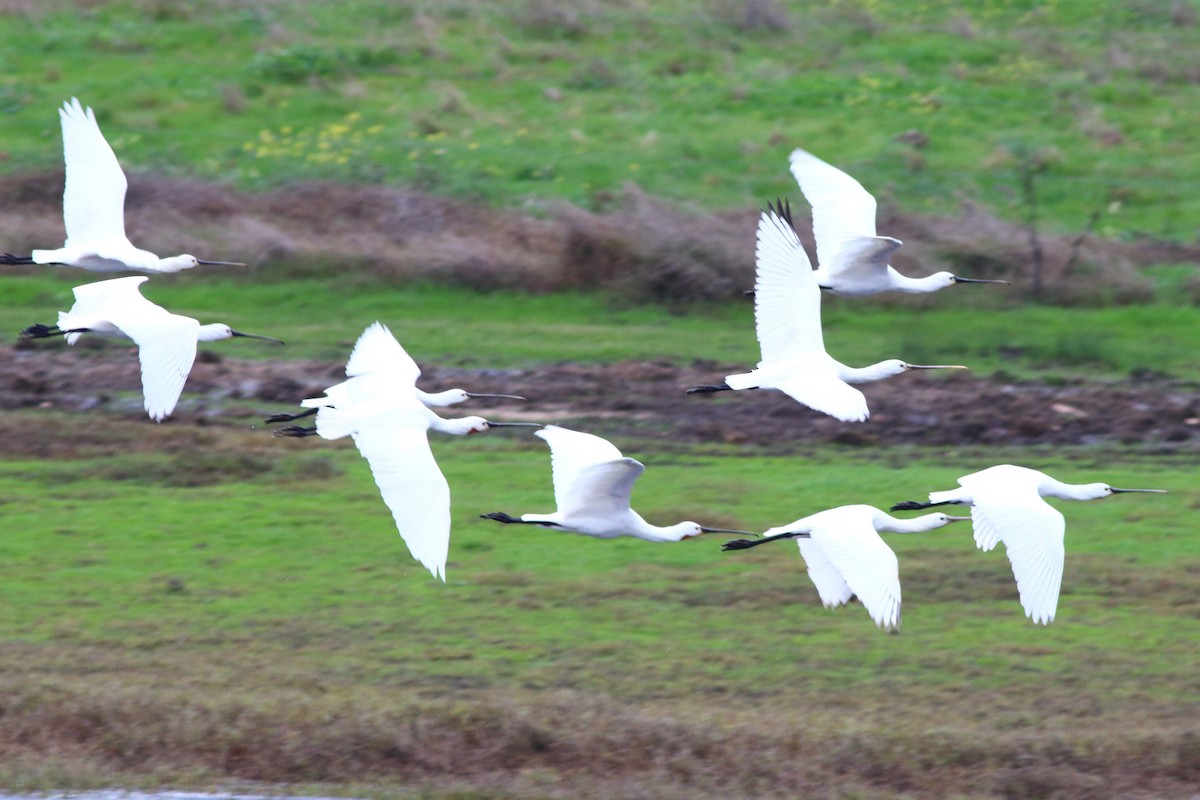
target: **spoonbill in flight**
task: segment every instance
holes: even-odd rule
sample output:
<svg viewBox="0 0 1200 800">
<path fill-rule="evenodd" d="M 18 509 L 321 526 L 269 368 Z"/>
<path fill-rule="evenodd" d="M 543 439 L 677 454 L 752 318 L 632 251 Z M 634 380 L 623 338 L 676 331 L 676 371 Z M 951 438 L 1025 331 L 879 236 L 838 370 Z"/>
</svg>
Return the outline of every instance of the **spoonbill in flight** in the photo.
<svg viewBox="0 0 1200 800">
<path fill-rule="evenodd" d="M 548 425 L 534 434 L 548 443 L 551 451 L 552 473 L 556 511 L 550 514 L 524 514 L 519 519 L 502 512 L 486 513 L 480 517 L 508 524 L 528 524 L 605 539 L 627 536 L 655 542 L 674 542 L 708 533 L 730 533 L 753 535 L 748 532 L 705 527 L 689 520 L 665 527 L 650 524 L 629 506 L 634 483 L 646 468 L 640 462 L 623 456 L 615 446 L 601 437 L 552 425 Z"/>
<path fill-rule="evenodd" d="M 791 171 L 812 208 L 814 236 L 816 243 L 818 267 L 815 272 L 816 283 L 823 289 L 842 295 L 866 295 L 889 291 L 916 293 L 933 292 L 960 283 L 1008 283 L 1007 281 L 962 278 L 945 271 L 922 278 L 910 278 L 898 272 L 887 263 L 902 244 L 898 239 L 876 236 L 876 200 L 854 178 L 802 149 L 796 149 L 790 156 Z"/>
<path fill-rule="evenodd" d="M 1011 465 L 999 465 L 958 478 L 959 489 L 929 493 L 929 502 L 906 501 L 893 505 L 891 510 L 914 510 L 950 504 L 971 506 L 975 543 L 980 550 L 990 551 L 1001 541 L 1005 544 L 1025 614 L 1038 624 L 1047 624 L 1054 619 L 1060 590 L 1064 563 L 1065 517 L 1042 498 L 1049 497 L 1076 500 L 1093 500 L 1120 493 L 1166 493 L 1158 489 L 1119 489 L 1104 483 L 1065 484 L 1037 470 Z"/>
<path fill-rule="evenodd" d="M 157 273 L 175 272 L 201 265 L 246 266 L 239 262 L 207 261 L 186 254 L 164 258 L 137 248 L 126 238 L 123 217 L 127 181 L 114 153 L 101 132 L 91 108 L 84 109 L 75 97 L 60 109 L 65 162 L 64 219 L 67 237 L 63 248 L 50 250 L 34 250 L 30 256 L 15 256 L 6 252 L 0 258 L 2 264 L 53 264 L 77 267 L 97 272 L 134 271 Z"/>
<path fill-rule="evenodd" d="M 477 416 L 445 420 L 431 411 L 416 394 L 415 383 L 420 371 L 384 326 L 376 324 L 363 333 L 346 369 L 355 375 L 327 390 L 325 396 L 302 401 L 302 405 L 317 409 L 316 427 L 287 426 L 276 431 L 275 436 L 305 437 L 315 435 L 331 440 L 350 436 L 365 459 L 400 534 L 412 555 L 436 577 L 444 581 L 451 523 L 449 487 L 430 450 L 427 434 L 430 430 L 457 435 L 467 435 L 501 427 L 542 427 L 539 423 L 493 422 Z M 392 340 L 394 347 L 377 346 L 380 333 Z"/>
<path fill-rule="evenodd" d="M 346 367 L 346 376 L 353 378 L 375 372 L 407 374 L 411 372 L 420 377 L 420 368 L 383 324 L 377 321 L 360 335 Z M 474 393 L 455 388 L 429 394 L 414 386 L 416 396 L 427 407 L 446 407 L 473 398 L 497 398 L 525 400 L 522 396 L 503 394 Z M 293 421 L 316 414 L 321 406 L 312 404 L 306 411 L 293 414 L 280 413 L 265 419 L 267 424 Z M 340 390 L 340 384 L 326 390 L 326 398 L 322 398 L 322 404 L 337 405 L 334 399 Z M 315 402 L 307 399 L 302 405 Z"/>
<path fill-rule="evenodd" d="M 820 291 L 807 255 L 792 226 L 789 209 L 780 204 L 763 212 L 758 226 L 756 255 L 757 271 L 755 298 L 756 330 L 762 353 L 757 369 L 749 373 L 727 376 L 723 384 L 692 386 L 686 393 L 707 393 L 727 390 L 778 389 L 804 405 L 844 421 L 865 421 L 869 415 L 865 396 L 849 384 L 872 382 L 915 369 L 967 369 L 960 365 L 914 365 L 892 358 L 864 368 L 851 368 L 829 356 L 824 347 L 820 314 Z"/>
<path fill-rule="evenodd" d="M 878 627 L 890 630 L 899 627 L 901 614 L 901 592 L 897 557 L 878 532 L 915 533 L 937 529 L 950 523 L 970 519 L 934 513 L 911 519 L 899 519 L 868 505 L 848 505 L 816 513 L 786 525 L 770 529 L 758 540 L 733 540 L 722 545 L 723 550 L 740 550 L 782 539 L 795 538 L 809 574 L 825 607 L 834 608 L 849 602 L 856 595 Z"/>
<path fill-rule="evenodd" d="M 200 324 L 196 319 L 171 313 L 144 298 L 140 292 L 140 285 L 149 279 L 145 276 L 132 276 L 77 286 L 73 290 L 75 302 L 70 311 L 59 313 L 57 326 L 34 324 L 20 333 L 21 341 L 62 335 L 71 346 L 86 332 L 108 337 L 130 339 L 137 345 L 141 371 L 145 410 L 152 419 L 159 422 L 173 411 L 195 359 L 198 341 L 214 341 L 234 337 L 253 338 L 284 344 L 278 339 L 235 331 L 223 323 Z"/>
</svg>

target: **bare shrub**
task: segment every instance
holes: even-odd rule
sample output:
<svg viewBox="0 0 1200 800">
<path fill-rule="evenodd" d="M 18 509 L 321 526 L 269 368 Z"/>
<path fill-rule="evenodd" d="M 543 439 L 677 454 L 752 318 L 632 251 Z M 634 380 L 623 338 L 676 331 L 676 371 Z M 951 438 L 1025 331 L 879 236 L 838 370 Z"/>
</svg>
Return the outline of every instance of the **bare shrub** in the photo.
<svg viewBox="0 0 1200 800">
<path fill-rule="evenodd" d="M 775 0 L 725 0 L 717 6 L 717 15 L 739 30 L 750 33 L 763 32 L 786 32 L 792 30 L 793 26 L 791 18 L 786 9 Z"/>
<path fill-rule="evenodd" d="M 543 37 L 554 37 L 570 39 L 580 39 L 587 35 L 589 31 L 585 18 L 586 10 L 576 5 L 559 2 L 555 0 L 527 0 L 523 8 L 516 16 L 515 20 L 519 26 L 530 32 Z"/>
</svg>

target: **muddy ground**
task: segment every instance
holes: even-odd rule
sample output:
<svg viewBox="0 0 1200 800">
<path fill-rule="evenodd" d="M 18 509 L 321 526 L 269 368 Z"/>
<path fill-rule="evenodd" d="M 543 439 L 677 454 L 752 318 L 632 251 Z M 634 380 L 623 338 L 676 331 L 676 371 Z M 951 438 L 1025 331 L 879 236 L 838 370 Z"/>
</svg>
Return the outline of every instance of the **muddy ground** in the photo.
<svg viewBox="0 0 1200 800">
<path fill-rule="evenodd" d="M 1194 385 L 1150 375 L 1114 383 L 1082 382 L 1053 386 L 958 373 L 942 375 L 911 373 L 863 387 L 873 415 L 866 424 L 846 424 L 807 409 L 777 392 L 725 392 L 715 395 L 685 395 L 686 386 L 715 382 L 742 368 L 734 364 L 639 361 L 604 365 L 554 364 L 531 369 L 491 370 L 425 367 L 420 386 L 431 391 L 458 386 L 470 391 L 514 393 L 528 397 L 527 402 L 477 400 L 459 407 L 462 414 L 474 413 L 499 419 L 557 422 L 595 431 L 693 443 L 749 444 L 771 452 L 800 443 L 968 445 L 977 444 L 1137 444 L 1200 449 L 1200 393 Z M 0 347 L 0 403 L 7 408 L 49 408 L 72 411 L 106 412 L 149 422 L 141 411 L 140 376 L 135 350 L 109 342 L 71 348 L 42 342 Z M 245 424 L 246 416 L 283 411 L 343 378 L 342 362 L 240 360 L 202 350 L 170 424 Z M 4 450 L 23 450 L 18 442 L 9 441 Z"/>
</svg>

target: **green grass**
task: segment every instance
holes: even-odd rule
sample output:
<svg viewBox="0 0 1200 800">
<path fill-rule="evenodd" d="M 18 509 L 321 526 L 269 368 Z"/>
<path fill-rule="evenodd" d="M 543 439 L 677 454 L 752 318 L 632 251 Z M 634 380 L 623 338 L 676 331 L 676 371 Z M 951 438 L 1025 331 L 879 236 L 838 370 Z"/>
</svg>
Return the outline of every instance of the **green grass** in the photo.
<svg viewBox="0 0 1200 800">
<path fill-rule="evenodd" d="M 578 726 L 612 725 L 634 710 L 683 725 L 708 718 L 703 698 L 719 699 L 724 728 L 776 743 L 798 735 L 822 740 L 826 757 L 848 736 L 871 748 L 890 737 L 908 757 L 933 758 L 940 735 L 963 738 L 941 757 L 967 759 L 971 747 L 1025 748 L 1031 730 L 1073 753 L 1114 752 L 1117 718 L 1128 748 L 1194 727 L 1196 687 L 1191 655 L 1200 634 L 1192 585 L 1200 564 L 1193 519 L 1199 500 L 1188 463 L 1176 458 L 1079 450 L 1061 452 L 950 451 L 937 456 L 893 447 L 854 453 L 819 448 L 787 459 L 642 452 L 637 441 L 616 442 L 649 465 L 634 498 L 647 519 L 665 524 L 681 518 L 760 530 L 836 504 L 865 501 L 881 506 L 950 485 L 959 474 L 1008 459 L 1038 466 L 1064 479 L 1167 488 L 1170 494 L 1061 505 L 1068 519 L 1067 566 L 1058 619 L 1047 629 L 1023 618 L 1005 557 L 977 552 L 964 525 L 925 535 L 888 538 L 900 559 L 905 601 L 903 633 L 895 637 L 878 632 L 860 606 L 822 610 L 791 544 L 722 555 L 717 536 L 668 546 L 507 528 L 476 518 L 483 510 L 534 511 L 551 508 L 548 458 L 542 443 L 522 435 L 435 441 L 435 451 L 455 495 L 448 583 L 437 583 L 409 557 L 362 461 L 347 443 L 278 441 L 250 433 L 213 429 L 181 456 L 165 457 L 179 432 L 113 421 L 110 447 L 142 430 L 138 451 L 62 463 L 11 459 L 0 466 L 7 534 L 0 540 L 0 628 L 10 723 L 42 737 L 38 714 L 59 714 L 68 730 L 109 691 L 119 700 L 101 716 L 108 735 L 79 741 L 94 759 L 80 767 L 66 750 L 34 767 L 17 760 L 0 771 L 1 782 L 42 788 L 123 778 L 121 747 L 145 748 L 127 774 L 172 785 L 275 775 L 256 766 L 227 767 L 205 756 L 218 737 L 262 736 L 264 749 L 277 734 L 244 733 L 253 717 L 286 732 L 316 713 L 339 721 L 448 714 L 470 728 L 533 715 L 555 749 Z M 161 702 L 192 707 L 163 743 L 149 743 Z M 189 487 L 189 470 L 196 461 L 228 467 Z M 216 730 L 194 729 L 209 708 L 228 717 Z M 124 731 L 121 714 L 148 726 L 151 733 Z M 330 733 L 334 753 L 357 746 Z M 368 780 L 330 770 L 328 781 Z M 466 775 L 478 743 L 461 754 Z M 318 775 L 317 760 L 297 775 Z M 534 710 L 555 707 L 554 722 Z"/>
<path fill-rule="evenodd" d="M 759 360 L 751 302 L 694 307 L 685 314 L 668 314 L 654 306 L 634 306 L 597 294 L 474 293 L 438 286 L 380 287 L 347 274 L 335 279 L 292 279 L 267 283 L 265 273 L 245 281 L 198 275 L 160 276 L 144 288 L 145 296 L 173 311 L 286 340 L 286 349 L 244 342 L 207 345 L 220 352 L 244 358 L 317 358 L 342 361 L 360 332 L 375 319 L 385 322 L 418 361 L 468 367 L 528 367 L 563 361 L 594 363 L 633 358 L 688 362 L 697 359 L 750 366 Z M 1200 349 L 1195 309 L 1166 302 L 1111 308 L 1060 308 L 1004 305 L 991 298 L 969 296 L 960 291 L 952 296 L 913 306 L 883 307 L 826 297 L 823 313 L 826 346 L 835 357 L 854 366 L 894 356 L 913 363 L 962 363 L 978 374 L 1047 379 L 1121 379 L 1133 372 L 1149 370 L 1192 381 L 1200 380 L 1200 370 L 1191 354 Z M 70 307 L 70 288 L 80 276 L 66 271 L 29 273 L 6 283 L 6 305 L 0 309 L 0 328 L 15 333 L 33 322 L 53 322 L 56 312 Z"/>
<path fill-rule="evenodd" d="M 61 160 L 55 107 L 73 94 L 96 107 L 103 127 L 127 170 L 191 174 L 256 187 L 305 178 L 395 182 L 509 206 L 560 197 L 597 206 L 629 180 L 656 195 L 709 208 L 759 205 L 767 198 L 796 192 L 785 165 L 789 149 L 801 145 L 856 174 L 878 196 L 915 212 L 952 212 L 968 199 L 1017 219 L 1023 214 L 1016 178 L 1022 158 L 1046 165 L 1038 185 L 1044 223 L 1053 232 L 1078 232 L 1095 211 L 1101 236 L 1191 239 L 1200 201 L 1182 188 L 1200 178 L 1199 87 L 1190 55 L 1200 43 L 1194 8 L 1062 1 L 1044 4 L 998 0 L 975 4 L 848 0 L 822 5 L 724 0 L 633 5 L 508 0 L 500 3 L 282 2 L 265 5 L 129 0 L 103 4 L 43 3 L 8 12 L 0 106 L 5 128 L 5 171 L 55 168 Z M 929 138 L 920 149 L 895 138 L 914 130 Z"/>
</svg>

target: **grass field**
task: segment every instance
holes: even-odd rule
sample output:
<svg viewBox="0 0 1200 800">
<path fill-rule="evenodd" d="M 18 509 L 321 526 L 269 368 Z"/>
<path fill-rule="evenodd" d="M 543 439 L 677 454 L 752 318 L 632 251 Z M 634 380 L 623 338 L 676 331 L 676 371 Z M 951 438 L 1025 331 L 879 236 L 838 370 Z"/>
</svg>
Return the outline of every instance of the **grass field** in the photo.
<svg viewBox="0 0 1200 800">
<path fill-rule="evenodd" d="M 1007 461 L 1043 468 L 1062 480 L 1169 489 L 1169 494 L 1060 505 L 1068 520 L 1066 572 L 1057 620 L 1043 628 L 1023 618 L 1006 557 L 977 551 L 965 526 L 888 540 L 899 556 L 905 603 L 901 633 L 881 634 L 860 606 L 823 610 L 792 545 L 721 554 L 717 537 L 664 546 L 504 528 L 477 515 L 551 510 L 549 459 L 541 441 L 511 430 L 433 443 L 455 499 L 448 583 L 435 582 L 408 554 L 362 460 L 347 442 L 273 440 L 247 419 L 179 415 L 162 426 L 128 415 L 7 409 L 0 418 L 0 787 L 24 791 L 90 787 L 215 788 L 433 800 L 637 798 L 1191 798 L 1200 779 L 1200 615 L 1195 448 L 1162 446 L 1031 448 L 775 445 L 769 458 L 729 444 L 646 443 L 611 418 L 602 432 L 649 467 L 634 497 L 646 518 L 761 530 L 836 504 L 916 499 L 972 470 Z M 415 189 L 549 219 L 559 199 L 602 212 L 616 206 L 627 181 L 686 209 L 739 211 L 796 191 L 786 153 L 801 145 L 853 172 L 888 206 L 918 215 L 952 213 L 968 202 L 1014 222 L 1033 210 L 1020 175 L 1034 174 L 1041 230 L 1064 237 L 1195 243 L 1197 217 L 1200 11 L 1194 3 L 977 2 L 713 0 L 652 3 L 537 0 L 319 3 L 224 0 L 1 3 L 0 173 L 49 176 L 62 165 L 56 106 L 74 94 L 91 106 L 131 178 L 200 178 L 254 191 L 317 179 Z M 144 294 L 174 311 L 287 340 L 286 349 L 229 342 L 205 347 L 233 358 L 342 360 L 365 324 L 384 320 L 421 363 L 501 369 L 639 359 L 751 366 L 759 358 L 747 301 L 662 308 L 615 293 L 478 292 L 385 279 L 368 265 L 310 268 L 278 257 L 256 271 L 155 276 Z M 1166 263 L 1144 269 L 1146 304 L 1109 307 L 1102 292 L 1086 308 L 1025 305 L 1017 286 L 869 303 L 827 297 L 823 314 L 830 353 L 856 366 L 893 355 L 915 363 L 961 363 L 998 380 L 1127 385 L 1131 378 L 1167 378 L 1174 393 L 1198 382 L 1195 264 Z M 66 308 L 82 273 L 29 270 L 5 278 L 0 328 L 11 335 Z"/>
<path fill-rule="evenodd" d="M 287 340 L 285 350 L 234 343 L 210 345 L 210 349 L 244 358 L 317 358 L 342 361 L 364 326 L 377 318 L 390 326 L 419 361 L 475 368 L 527 367 L 564 361 L 607 362 L 622 359 L 650 359 L 684 363 L 698 359 L 751 366 L 759 359 L 751 301 L 692 307 L 684 314 L 670 314 L 652 305 L 634 305 L 600 294 L 477 293 L 436 286 L 379 289 L 350 275 L 333 278 L 263 282 L 189 275 L 157 277 L 143 289 L 146 296 L 174 311 Z M 1175 301 L 1110 308 L 1061 308 L 1007 304 L 992 298 L 960 292 L 922 306 L 868 307 L 838 298 L 826 298 L 823 311 L 826 344 L 835 357 L 856 366 L 895 356 L 913 363 L 963 363 L 980 376 L 1000 375 L 1056 381 L 1079 379 L 1124 380 L 1132 373 L 1158 373 L 1187 381 L 1200 380 L 1200 369 L 1192 355 L 1200 346 L 1195 308 Z M 0 329 L 14 334 L 33 322 L 51 322 L 71 304 L 70 287 L 80 281 L 75 271 L 29 273 L 6 284 L 6 304 L 0 310 Z"/>
<path fill-rule="evenodd" d="M 456 495 L 448 584 L 436 583 L 408 557 L 357 453 L 336 444 L 280 441 L 238 430 L 154 427 L 110 419 L 77 461 L 9 460 L 0 469 L 8 532 L 0 542 L 0 608 L 5 684 L 0 782 L 14 788 L 278 781 L 384 797 L 566 797 L 587 786 L 594 797 L 843 796 L 1009 796 L 1030 780 L 1053 796 L 1071 796 L 1104 780 L 1172 796 L 1195 774 L 1196 675 L 1191 661 L 1200 632 L 1193 586 L 1200 563 L 1190 520 L 1199 502 L 1186 460 L 1099 452 L 923 454 L 896 449 L 769 459 L 640 453 L 636 442 L 616 441 L 651 465 L 635 496 L 646 517 L 761 529 L 843 501 L 885 504 L 950 484 L 956 475 L 1006 458 L 1031 460 L 1063 478 L 1168 488 L 1171 495 L 1069 505 L 1068 562 L 1058 620 L 1046 629 L 1024 620 L 1004 556 L 976 552 L 966 528 L 890 540 L 900 559 L 906 601 L 901 635 L 879 633 L 860 607 L 823 611 L 790 544 L 748 554 L 721 554 L 716 540 L 661 546 L 505 529 L 476 518 L 484 510 L 544 510 L 550 501 L 548 460 L 540 442 L 520 435 L 437 442 L 436 451 Z M 21 412 L 27 435 L 49 437 L 81 420 Z"/>
<path fill-rule="evenodd" d="M 230 180 L 249 188 L 314 177 L 399 183 L 508 206 L 559 197 L 599 206 L 628 180 L 653 194 L 706 208 L 749 207 L 793 190 L 785 154 L 801 145 L 846 168 L 886 201 L 916 213 L 954 211 L 967 200 L 1018 220 L 1030 209 L 1019 187 L 1022 169 L 1036 172 L 1042 225 L 1053 232 L 1078 233 L 1094 212 L 1100 236 L 1192 239 L 1200 207 L 1188 187 L 1200 179 L 1200 85 L 1191 56 L 1200 40 L 1195 4 L 1054 2 L 908 3 L 895 0 L 842 0 L 826 4 L 747 0 L 637 4 L 529 0 L 336 4 L 134 0 L 97 4 L 58 1 L 8 4 L 0 10 L 10 31 L 0 49 L 8 68 L 0 82 L 6 171 L 56 168 L 61 164 L 56 106 L 74 94 L 94 107 L 125 168 Z"/>
</svg>

